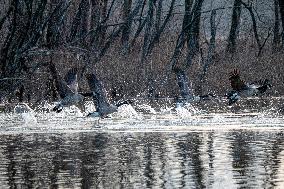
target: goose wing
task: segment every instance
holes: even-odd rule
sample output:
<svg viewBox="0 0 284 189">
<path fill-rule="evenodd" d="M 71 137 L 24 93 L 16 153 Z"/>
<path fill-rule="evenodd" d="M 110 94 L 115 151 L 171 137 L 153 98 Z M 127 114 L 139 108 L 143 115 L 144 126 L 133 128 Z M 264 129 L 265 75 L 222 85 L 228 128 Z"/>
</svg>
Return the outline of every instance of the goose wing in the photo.
<svg viewBox="0 0 284 189">
<path fill-rule="evenodd" d="M 255 88 L 262 87 L 260 86 L 264 85 L 264 81 L 262 80 L 256 80 L 258 81 L 254 81 L 248 84 L 250 87 Z"/>
<path fill-rule="evenodd" d="M 265 85 L 267 85 L 271 86 L 271 84 L 269 80 L 267 79 L 263 79 L 265 80 L 262 79 L 260 80 L 258 80 L 250 83 L 249 85 L 251 85 L 257 87 L 261 87 Z"/>
<path fill-rule="evenodd" d="M 69 95 L 74 94 L 74 93 L 64 80 L 61 78 L 57 71 L 55 64 L 52 62 L 50 62 L 49 67 L 50 71 L 55 82 L 56 87 L 59 94 L 61 98 L 64 98 Z"/>
<path fill-rule="evenodd" d="M 250 87 L 251 86 L 256 89 L 257 89 L 257 92 L 261 94 L 267 91 L 267 89 L 271 88 L 272 86 L 272 85 L 268 79 L 264 79 L 266 80 L 261 80 L 250 83 Z"/>
<path fill-rule="evenodd" d="M 98 79 L 94 73 L 87 75 L 88 84 L 90 88 L 90 89 L 93 93 L 94 104 L 95 104 L 97 110 L 95 111 L 100 112 L 106 109 L 110 106 L 107 99 L 106 94 L 106 92 L 103 86 L 103 85 L 99 79 L 98 81 Z"/>
<path fill-rule="evenodd" d="M 229 78 L 231 86 L 234 91 L 240 91 L 247 88 L 247 86 L 243 80 L 241 79 L 239 70 L 235 69 L 234 70 L 234 71 L 230 73 L 230 77 Z"/>
<path fill-rule="evenodd" d="M 66 82 L 68 87 L 72 90 L 73 93 L 78 93 L 78 88 L 77 73 L 77 68 L 75 67 L 73 68 L 71 68 L 67 73 L 64 78 L 65 82 Z"/>
</svg>

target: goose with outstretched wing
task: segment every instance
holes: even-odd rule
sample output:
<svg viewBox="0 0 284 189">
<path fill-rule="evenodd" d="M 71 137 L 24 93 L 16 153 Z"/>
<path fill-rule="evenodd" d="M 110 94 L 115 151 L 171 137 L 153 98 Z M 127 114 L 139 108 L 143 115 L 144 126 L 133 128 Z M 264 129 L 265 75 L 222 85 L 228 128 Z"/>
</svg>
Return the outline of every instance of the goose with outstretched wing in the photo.
<svg viewBox="0 0 284 189">
<path fill-rule="evenodd" d="M 263 82 L 262 80 L 248 84 L 247 84 L 241 79 L 239 70 L 235 69 L 234 71 L 230 73 L 230 77 L 229 78 L 231 86 L 233 90 L 231 91 L 227 94 L 226 95 L 229 100 L 229 105 L 231 105 L 239 100 L 241 96 L 247 96 L 245 97 L 260 95 L 264 93 L 269 89 L 272 87 L 272 86 L 269 80 L 267 79 L 266 78 Z"/>
<path fill-rule="evenodd" d="M 108 101 L 106 91 L 102 83 L 96 76 L 94 73 L 90 73 L 92 74 L 87 74 L 87 79 L 89 87 L 93 94 L 93 99 L 96 109 L 96 111 L 89 114 L 88 116 L 91 116 L 104 118 L 111 114 L 115 112 L 117 112 L 119 106 L 123 105 L 124 104 L 130 104 L 133 102 L 130 100 L 123 101 L 115 104 L 112 104 Z"/>
<path fill-rule="evenodd" d="M 83 102 L 84 96 L 78 92 L 77 72 L 77 68 L 76 67 L 69 69 L 69 70 L 65 76 L 64 79 L 60 77 L 54 64 L 54 63 L 51 62 L 49 66 L 50 70 L 50 71 L 55 82 L 55 85 L 61 99 L 57 105 L 53 108 L 53 111 L 60 113 L 64 107 L 68 107 L 73 105 L 77 105 L 80 109 L 83 109 Z"/>
</svg>

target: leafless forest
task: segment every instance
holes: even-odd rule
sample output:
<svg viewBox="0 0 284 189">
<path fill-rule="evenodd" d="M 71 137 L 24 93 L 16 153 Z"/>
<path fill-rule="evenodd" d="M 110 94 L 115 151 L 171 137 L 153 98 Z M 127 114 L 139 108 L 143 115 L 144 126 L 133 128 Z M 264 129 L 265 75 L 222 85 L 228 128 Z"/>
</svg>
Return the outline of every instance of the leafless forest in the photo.
<svg viewBox="0 0 284 189">
<path fill-rule="evenodd" d="M 87 91 L 85 74 L 94 71 L 102 81 L 109 93 L 115 90 L 118 94 L 133 97 L 151 98 L 164 97 L 172 97 L 179 94 L 182 87 L 178 82 L 178 78 L 183 72 L 191 93 L 200 94 L 212 92 L 222 96 L 230 87 L 228 76 L 229 72 L 235 68 L 239 69 L 244 80 L 251 81 L 267 78 L 272 81 L 273 87 L 269 95 L 279 96 L 284 94 L 283 54 L 284 42 L 284 1 L 278 0 L 134 0 L 0 0 L 0 71 L 0 96 L 2 102 L 14 102 L 21 101 L 40 102 L 44 100 L 55 101 L 58 97 L 48 66 L 51 61 L 55 63 L 62 76 L 71 67 L 76 65 L 80 72 L 79 81 L 81 91 Z"/>
</svg>

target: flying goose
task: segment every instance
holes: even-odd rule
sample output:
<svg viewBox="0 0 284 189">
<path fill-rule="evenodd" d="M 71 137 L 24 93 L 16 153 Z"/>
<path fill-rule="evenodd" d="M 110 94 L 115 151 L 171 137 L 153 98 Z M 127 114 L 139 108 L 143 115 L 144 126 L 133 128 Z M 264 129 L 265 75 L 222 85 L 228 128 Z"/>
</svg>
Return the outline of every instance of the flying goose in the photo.
<svg viewBox="0 0 284 189">
<path fill-rule="evenodd" d="M 247 96 L 245 97 L 260 95 L 264 93 L 269 89 L 272 87 L 272 86 L 269 80 L 267 79 L 266 79 L 263 81 L 259 81 L 248 84 L 247 84 L 240 78 L 240 74 L 239 70 L 235 69 L 234 70 L 234 71 L 230 73 L 230 75 L 229 79 L 233 90 L 231 91 L 227 94 L 226 95 L 229 100 L 229 105 L 231 105 L 240 99 L 241 96 Z"/>
<path fill-rule="evenodd" d="M 81 110 L 83 106 L 83 104 L 82 104 L 84 97 L 85 96 L 79 93 L 78 92 L 77 71 L 76 67 L 69 69 L 69 70 L 65 76 L 64 79 L 61 78 L 56 69 L 55 65 L 51 62 L 49 66 L 52 75 L 55 82 L 55 85 L 59 94 L 61 99 L 57 105 L 52 110 L 58 113 L 61 112 L 64 107 L 68 107 L 73 105 L 77 105 Z"/>
<path fill-rule="evenodd" d="M 87 79 L 89 87 L 93 94 L 93 99 L 96 109 L 96 111 L 88 114 L 90 115 L 87 116 L 91 116 L 104 118 L 111 114 L 115 112 L 117 112 L 119 106 L 123 105 L 124 104 L 130 104 L 133 102 L 130 100 L 123 101 L 113 104 L 109 103 L 109 101 L 108 101 L 105 89 L 103 86 L 102 82 L 99 80 L 98 79 L 94 73 L 90 73 L 92 74 L 87 74 Z"/>
</svg>

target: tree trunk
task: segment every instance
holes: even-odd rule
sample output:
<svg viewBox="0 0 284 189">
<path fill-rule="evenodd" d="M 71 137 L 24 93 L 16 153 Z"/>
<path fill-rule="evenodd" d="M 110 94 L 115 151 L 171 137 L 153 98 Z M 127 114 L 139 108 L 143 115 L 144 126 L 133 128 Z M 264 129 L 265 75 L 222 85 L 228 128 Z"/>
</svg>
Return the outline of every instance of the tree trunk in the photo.
<svg viewBox="0 0 284 189">
<path fill-rule="evenodd" d="M 236 50 L 236 40 L 238 36 L 239 30 L 240 21 L 241 11 L 241 0 L 235 0 L 234 3 L 232 16 L 231 21 L 231 27 L 228 39 L 227 51 L 230 53 L 234 53 Z"/>
<path fill-rule="evenodd" d="M 262 52 L 262 50 L 266 43 L 271 33 L 272 32 L 268 31 L 268 35 L 267 36 L 263 42 L 262 44 L 259 36 L 257 27 L 257 23 L 255 15 L 253 11 L 252 3 L 250 2 L 247 4 L 242 1 L 241 0 L 242 6 L 243 4 L 245 8 L 249 11 L 252 21 L 252 25 L 255 38 L 258 48 L 258 55 L 256 56 L 260 56 Z"/>
<path fill-rule="evenodd" d="M 190 30 L 189 30 L 187 42 L 189 47 L 193 48 L 193 51 L 197 52 L 199 48 L 199 38 L 200 28 L 201 10 L 202 4 L 204 0 L 198 0 L 200 1 L 196 1 L 194 6 L 193 9 L 192 16 L 193 14 L 192 22 L 192 26 Z M 193 45 L 190 45 L 190 43 L 193 43 Z"/>
<path fill-rule="evenodd" d="M 209 67 L 212 63 L 213 61 L 213 57 L 215 52 L 216 42 L 216 31 L 217 29 L 215 20 L 216 18 L 216 9 L 212 10 L 210 18 L 210 29 L 211 33 L 210 42 L 209 44 L 207 57 L 205 61 L 203 63 L 203 69 L 199 79 L 200 79 L 200 83 L 198 91 L 199 95 L 202 95 L 203 93 L 203 85 L 205 81 L 205 76 Z"/>
<path fill-rule="evenodd" d="M 261 48 L 261 44 L 260 39 L 258 34 L 257 25 L 256 19 L 254 14 L 253 9 L 251 4 L 247 4 L 243 2 L 242 3 L 249 12 L 252 20 L 252 23 L 254 35 L 259 49 Z"/>
<path fill-rule="evenodd" d="M 10 12 L 11 16 L 8 28 L 9 28 L 9 32 L 6 37 L 1 48 L 0 52 L 1 72 L 3 77 L 13 77 L 15 73 L 19 72 L 23 69 L 26 69 L 24 58 L 22 57 L 25 52 L 36 44 L 38 40 L 41 36 L 44 28 L 49 19 L 42 19 L 43 14 L 46 4 L 46 0 L 34 4 L 34 13 L 32 7 L 33 1 L 24 2 L 19 0 L 13 1 L 12 5 L 13 9 L 11 13 Z"/>
<path fill-rule="evenodd" d="M 62 43 L 63 42 L 61 39 L 62 28 L 63 24 L 64 16 L 67 10 L 70 5 L 71 1 L 69 0 L 60 1 L 58 0 L 51 0 L 51 3 L 57 5 L 54 10 L 54 14 L 53 14 L 49 23 L 48 24 L 46 38 L 47 42 L 47 46 L 48 48 L 52 48 L 59 47 Z"/>
<path fill-rule="evenodd" d="M 183 20 L 182 30 L 186 30 L 187 26 L 188 28 L 190 24 L 191 26 L 192 14 L 192 6 L 194 1 L 192 0 L 185 0 L 185 12 Z"/>
<path fill-rule="evenodd" d="M 169 10 L 164 21 L 161 25 L 160 27 L 160 21 L 157 21 L 156 19 L 155 29 L 155 33 L 151 40 L 151 41 L 148 47 L 147 54 L 147 55 L 151 53 L 156 43 L 158 43 L 161 36 L 164 30 L 172 15 L 174 6 L 176 0 L 172 0 Z M 161 18 L 156 18 L 159 19 Z M 161 9 L 160 11 L 162 11 Z"/>
<path fill-rule="evenodd" d="M 136 41 L 139 36 L 141 33 L 146 24 L 146 21 L 148 20 L 144 19 L 143 18 L 143 14 L 146 3 L 147 0 L 143 0 L 142 6 L 139 17 L 139 23 L 137 29 L 131 42 L 131 45 L 132 47 L 135 46 Z"/>
<path fill-rule="evenodd" d="M 144 63 L 146 59 L 148 46 L 149 46 L 151 37 L 153 33 L 153 22 L 154 8 L 156 1 L 157 0 L 149 0 L 149 4 L 146 21 L 146 26 L 145 31 L 143 45 L 142 50 L 141 65 L 143 70 L 144 68 Z"/>
<path fill-rule="evenodd" d="M 154 12 L 154 8 L 156 5 L 156 0 L 149 0 L 149 4 L 146 21 L 146 26 L 144 35 L 144 39 L 142 48 L 141 67 L 141 73 L 142 77 L 141 78 L 147 83 L 148 93 L 148 97 L 153 99 L 155 91 L 154 87 L 152 71 L 152 67 L 151 65 L 147 65 L 145 64 L 147 57 L 147 50 L 149 46 L 151 38 L 153 34 Z"/>
<path fill-rule="evenodd" d="M 72 24 L 71 30 L 70 41 L 75 41 L 73 40 L 78 39 L 81 41 L 79 42 L 85 43 L 85 36 L 88 32 L 90 27 L 90 4 L 89 0 L 81 0 L 78 10 Z"/>
<path fill-rule="evenodd" d="M 282 37 L 281 35 L 282 39 L 282 49 L 284 46 L 284 31 L 283 33 L 284 29 L 284 1 L 283 0 L 279 0 L 280 13 L 282 25 Z"/>
<path fill-rule="evenodd" d="M 193 8 L 192 13 L 192 17 L 191 26 L 188 31 L 187 36 L 187 43 L 188 51 L 185 66 L 187 67 L 191 66 L 193 58 L 199 51 L 199 39 L 200 27 L 201 11 L 202 5 L 204 1 L 205 0 L 197 0 L 194 5 Z"/>
<path fill-rule="evenodd" d="M 125 54 L 127 54 L 129 50 L 129 38 L 131 30 L 132 20 L 129 19 L 129 15 L 131 10 L 132 0 L 124 0 L 123 8 L 122 16 L 123 14 L 123 22 L 124 22 L 122 30 L 121 42 L 124 55 Z"/>
<path fill-rule="evenodd" d="M 21 77 L 23 73 L 29 72 L 28 68 L 26 64 L 26 55 L 27 51 L 36 46 L 39 40 L 42 36 L 43 31 L 53 14 L 45 16 L 44 12 L 46 7 L 47 2 L 46 0 L 35 2 L 32 0 L 26 1 L 20 0 L 16 0 L 11 2 L 11 6 L 12 8 L 9 17 L 5 17 L 9 20 L 7 27 L 7 34 L 1 45 L 0 54 L 1 72 L 0 91 L 13 94 L 13 91 L 21 84 L 23 84 Z"/>
<path fill-rule="evenodd" d="M 97 60 L 98 61 L 105 54 L 107 50 L 114 41 L 115 39 L 119 37 L 122 31 L 123 25 L 119 25 L 121 26 L 119 27 L 110 34 L 107 38 L 104 44 L 102 44 L 101 48 L 99 50 L 99 54 Z M 130 13 L 128 18 L 129 20 L 133 20 L 136 15 L 137 15 L 143 4 L 143 1 L 140 1 L 136 6 Z M 111 4 L 109 11 L 108 12 L 110 12 L 110 10 L 112 6 Z M 113 3 L 116 0 L 112 0 L 114 1 L 112 2 L 113 5 Z M 108 16 L 106 16 L 107 19 L 109 15 L 109 13 L 108 14 Z M 103 21 L 103 23 L 105 22 L 107 21 Z"/>
<path fill-rule="evenodd" d="M 171 69 L 175 68 L 178 62 L 182 49 L 183 49 L 188 37 L 187 38 L 187 34 L 189 34 L 190 29 L 192 25 L 192 13 L 191 11 L 193 3 L 193 0 L 185 0 L 185 12 L 183 20 L 182 29 L 182 30 L 178 37 L 172 58 L 171 57 L 170 65 Z"/>
<path fill-rule="evenodd" d="M 9 17 L 13 10 L 13 8 L 14 7 L 10 6 L 7 12 L 0 20 L 0 32 L 2 28 L 2 27 L 5 22 Z"/>
<path fill-rule="evenodd" d="M 193 57 L 194 57 L 199 50 L 199 36 L 200 28 L 201 8 L 204 1 L 205 0 L 199 0 L 195 1 L 194 6 L 192 0 L 186 0 L 185 3 L 185 13 L 183 21 L 182 30 L 179 36 L 178 37 L 175 49 L 172 57 L 170 63 L 171 68 L 175 67 L 178 61 L 181 52 L 184 47 L 185 43 L 187 42 L 188 51 L 187 56 L 185 63 L 182 67 L 185 69 L 191 65 Z"/>
<path fill-rule="evenodd" d="M 193 94 L 190 92 L 191 90 L 188 85 L 188 79 L 185 73 L 185 71 L 191 64 L 194 57 L 199 51 L 199 38 L 200 26 L 201 10 L 204 0 L 198 0 L 194 2 L 194 5 L 192 0 L 185 0 L 185 13 L 183 21 L 182 30 L 178 38 L 174 52 L 174 53 L 171 59 L 170 65 L 172 69 L 176 75 L 179 87 L 180 87 L 181 96 L 188 101 L 193 98 Z M 178 60 L 182 50 L 187 41 L 187 56 L 185 62 L 181 66 L 177 66 Z"/>
<path fill-rule="evenodd" d="M 279 50 L 280 48 L 280 26 L 279 9 L 279 0 L 274 0 L 274 16 L 275 14 L 274 28 L 273 33 L 274 33 L 272 49 L 274 52 Z"/>
<path fill-rule="evenodd" d="M 105 24 L 108 19 L 108 14 L 107 10 L 108 0 L 101 0 L 101 5 L 100 7 L 102 8 L 101 17 L 103 21 L 104 19 L 104 23 L 102 24 Z M 99 46 L 101 46 L 105 43 L 106 37 L 107 28 L 106 26 L 102 26 L 100 32 L 100 39 Z M 114 1 L 113 2 L 114 4 Z"/>
<path fill-rule="evenodd" d="M 155 28 L 155 33 L 158 33 L 160 27 L 161 19 L 163 5 L 163 1 L 165 0 L 158 0 L 158 4 L 156 12 Z"/>
<path fill-rule="evenodd" d="M 100 51 L 107 42 L 106 43 L 107 30 L 107 26 L 106 24 L 109 19 L 110 13 L 113 9 L 114 4 L 115 0 L 112 0 L 110 4 L 108 9 L 107 10 L 108 4 L 108 0 L 92 0 L 91 22 L 91 30 L 92 30 L 90 43 L 92 47 L 96 52 Z"/>
</svg>

